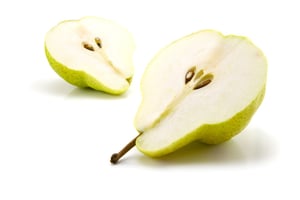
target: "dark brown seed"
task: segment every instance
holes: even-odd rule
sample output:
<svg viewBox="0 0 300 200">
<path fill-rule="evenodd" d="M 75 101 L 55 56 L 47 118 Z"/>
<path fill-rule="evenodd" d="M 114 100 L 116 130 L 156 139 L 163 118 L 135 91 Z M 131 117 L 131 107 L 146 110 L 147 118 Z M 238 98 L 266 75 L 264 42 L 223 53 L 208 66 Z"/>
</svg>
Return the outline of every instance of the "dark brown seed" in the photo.
<svg viewBox="0 0 300 200">
<path fill-rule="evenodd" d="M 208 79 L 208 80 L 203 81 L 199 81 L 194 88 L 194 90 L 196 90 L 206 86 L 207 85 L 212 81 Z"/>
<path fill-rule="evenodd" d="M 96 37 L 95 40 L 96 43 L 99 48 L 102 48 L 102 42 L 100 38 L 98 37 Z"/>
<path fill-rule="evenodd" d="M 87 43 L 83 42 L 82 44 L 85 49 L 92 51 L 94 51 L 94 50 L 93 46 Z"/>
<path fill-rule="evenodd" d="M 193 89 L 196 90 L 206 86 L 207 85 L 212 82 L 213 76 L 212 74 L 206 74 L 205 76 L 198 81 L 195 85 Z"/>
<path fill-rule="evenodd" d="M 194 77 L 196 68 L 195 66 L 193 67 L 187 71 L 187 72 L 185 76 L 185 84 L 186 84 L 190 81 L 192 81 L 190 80 Z"/>
</svg>

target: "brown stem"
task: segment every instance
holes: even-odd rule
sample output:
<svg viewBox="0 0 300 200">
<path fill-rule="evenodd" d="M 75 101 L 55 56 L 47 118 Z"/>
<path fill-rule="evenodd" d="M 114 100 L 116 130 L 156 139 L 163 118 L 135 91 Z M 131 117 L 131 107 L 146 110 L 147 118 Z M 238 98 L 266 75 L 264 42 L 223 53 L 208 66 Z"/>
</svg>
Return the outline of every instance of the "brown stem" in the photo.
<svg viewBox="0 0 300 200">
<path fill-rule="evenodd" d="M 118 160 L 132 148 L 136 145 L 135 144 L 136 140 L 139 135 L 137 136 L 132 140 L 122 149 L 117 153 L 112 154 L 110 161 L 113 164 L 117 164 Z"/>
</svg>

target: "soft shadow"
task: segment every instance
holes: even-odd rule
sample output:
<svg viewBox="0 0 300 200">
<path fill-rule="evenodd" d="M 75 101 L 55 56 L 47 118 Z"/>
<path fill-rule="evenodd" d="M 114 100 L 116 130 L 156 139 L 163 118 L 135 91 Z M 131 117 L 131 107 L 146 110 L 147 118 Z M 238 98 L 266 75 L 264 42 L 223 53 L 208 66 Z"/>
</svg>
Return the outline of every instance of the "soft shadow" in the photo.
<svg viewBox="0 0 300 200">
<path fill-rule="evenodd" d="M 259 129 L 247 129 L 231 140 L 227 142 L 217 145 L 207 145 L 195 142 L 173 153 L 164 157 L 155 159 L 151 158 L 141 155 L 137 155 L 136 160 L 141 164 L 149 166 L 157 166 L 182 165 L 211 165 L 215 166 L 222 165 L 232 165 L 255 164 L 267 161 L 268 160 L 275 156 L 278 150 L 278 146 L 274 139 L 269 135 L 263 131 Z"/>
<path fill-rule="evenodd" d="M 52 79 L 50 80 L 39 80 L 35 81 L 32 85 L 32 89 L 40 93 L 43 93 L 49 95 L 55 96 L 59 96 L 63 97 L 67 99 L 107 99 L 111 100 L 118 99 L 126 98 L 130 92 L 130 88 L 126 93 L 119 95 L 113 95 L 109 94 L 99 91 L 94 90 L 90 88 L 79 88 L 71 85 L 60 79 Z"/>
<path fill-rule="evenodd" d="M 42 93 L 53 96 L 64 96 L 70 92 L 74 87 L 64 81 L 60 79 L 52 79 L 48 80 L 42 79 L 44 80 L 38 80 L 36 81 L 31 85 L 32 89 L 36 91 L 37 92 Z"/>
<path fill-rule="evenodd" d="M 115 95 L 109 94 L 99 91 L 94 90 L 90 88 L 74 88 L 72 91 L 67 94 L 66 98 L 71 99 L 103 99 L 112 100 L 123 99 L 127 97 L 130 92 L 129 90 L 126 92 L 120 95 Z"/>
</svg>

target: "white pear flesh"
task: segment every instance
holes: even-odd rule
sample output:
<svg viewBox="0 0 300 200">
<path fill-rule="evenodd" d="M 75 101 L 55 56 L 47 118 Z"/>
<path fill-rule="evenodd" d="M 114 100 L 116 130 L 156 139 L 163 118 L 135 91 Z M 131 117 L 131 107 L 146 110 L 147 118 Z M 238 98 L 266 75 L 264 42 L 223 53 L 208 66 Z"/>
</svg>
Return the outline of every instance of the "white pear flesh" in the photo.
<svg viewBox="0 0 300 200">
<path fill-rule="evenodd" d="M 218 32 L 210 30 L 205 30 L 194 33 L 176 41 L 161 50 L 153 59 L 147 67 L 141 82 L 142 101 L 135 118 L 135 127 L 141 133 L 136 141 L 136 145 L 139 150 L 149 156 L 156 157 L 170 153 L 196 140 L 209 144 L 217 144 L 228 140 L 245 128 L 262 101 L 264 96 L 267 76 L 267 61 L 261 50 L 254 45 L 250 40 L 244 37 L 231 35 L 225 36 Z M 195 82 L 184 83 L 187 72 L 195 65 L 196 73 L 203 70 L 204 74 L 212 74 L 212 79 L 210 83 L 199 89 L 193 89 Z"/>
<path fill-rule="evenodd" d="M 64 79 L 71 84 L 81 87 L 89 87 L 112 94 L 120 94 L 126 91 L 130 84 L 130 80 L 133 75 L 133 63 L 132 59 L 135 46 L 132 35 L 124 28 L 118 24 L 109 20 L 97 17 L 84 17 L 78 20 L 63 21 L 53 28 L 46 34 L 45 41 L 45 49 L 48 60 L 53 69 Z M 91 49 L 85 48 L 87 44 Z"/>
</svg>

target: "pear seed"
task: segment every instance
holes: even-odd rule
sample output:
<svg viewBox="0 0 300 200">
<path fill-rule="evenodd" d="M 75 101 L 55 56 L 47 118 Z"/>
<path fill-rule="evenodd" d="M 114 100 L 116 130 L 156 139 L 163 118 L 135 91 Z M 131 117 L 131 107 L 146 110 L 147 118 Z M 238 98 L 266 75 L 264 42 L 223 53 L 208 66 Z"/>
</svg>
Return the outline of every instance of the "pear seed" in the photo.
<svg viewBox="0 0 300 200">
<path fill-rule="evenodd" d="M 196 90 L 206 86 L 207 85 L 212 82 L 213 76 L 212 74 L 207 74 L 196 83 L 194 88 L 192 89 Z"/>
<path fill-rule="evenodd" d="M 194 88 L 194 90 L 196 90 L 206 86 L 207 85 L 212 81 L 208 79 L 208 80 L 203 81 L 199 82 L 198 83 Z"/>
<path fill-rule="evenodd" d="M 82 44 L 85 49 L 92 51 L 94 51 L 94 50 L 93 46 L 85 42 L 82 43 Z"/>
<path fill-rule="evenodd" d="M 102 48 L 102 42 L 100 38 L 98 36 L 97 38 L 96 36 L 95 41 L 99 48 Z"/>
<path fill-rule="evenodd" d="M 186 75 L 185 76 L 185 84 L 187 84 L 190 80 L 191 82 L 191 80 L 194 76 L 195 74 L 196 66 L 193 67 L 187 71 Z"/>
</svg>

